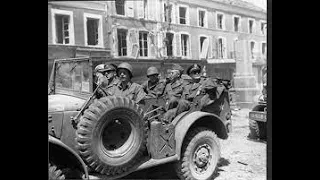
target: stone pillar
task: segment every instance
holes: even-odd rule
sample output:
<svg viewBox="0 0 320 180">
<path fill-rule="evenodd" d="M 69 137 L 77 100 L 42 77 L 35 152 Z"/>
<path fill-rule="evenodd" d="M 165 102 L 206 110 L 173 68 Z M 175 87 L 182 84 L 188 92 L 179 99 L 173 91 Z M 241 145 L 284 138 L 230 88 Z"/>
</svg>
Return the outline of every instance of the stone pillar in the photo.
<svg viewBox="0 0 320 180">
<path fill-rule="evenodd" d="M 242 108 L 252 108 L 254 101 L 254 96 L 256 96 L 259 92 L 258 86 L 257 88 L 256 85 L 256 79 L 253 73 L 252 68 L 252 63 L 250 60 L 250 51 L 249 44 L 247 40 L 239 40 L 235 42 L 236 58 L 236 69 L 233 79 L 234 77 L 234 88 L 236 95 L 236 105 Z"/>
</svg>

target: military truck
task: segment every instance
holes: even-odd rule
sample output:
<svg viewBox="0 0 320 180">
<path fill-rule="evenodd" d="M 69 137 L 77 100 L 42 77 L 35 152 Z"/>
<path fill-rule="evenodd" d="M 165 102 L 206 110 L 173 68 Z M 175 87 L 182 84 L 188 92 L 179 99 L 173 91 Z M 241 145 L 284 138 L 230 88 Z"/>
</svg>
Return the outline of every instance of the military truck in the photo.
<svg viewBox="0 0 320 180">
<path fill-rule="evenodd" d="M 104 96 L 98 100 L 96 93 L 100 86 L 94 89 L 92 59 L 87 57 L 60 59 L 54 61 L 48 89 L 48 114 L 49 158 L 49 179 L 114 179 L 123 177 L 133 172 L 166 163 L 173 162 L 178 176 L 182 179 L 209 179 L 213 177 L 220 155 L 220 148 L 219 139 L 227 139 L 231 128 L 231 111 L 229 105 L 228 87 L 224 90 L 219 99 L 212 104 L 214 112 L 197 110 L 197 102 L 193 103 L 193 108 L 176 116 L 172 122 L 168 123 L 162 121 L 162 117 L 166 110 L 164 97 L 146 99 L 139 104 L 125 97 Z"/>
<path fill-rule="evenodd" d="M 254 106 L 252 110 L 252 111 L 249 112 L 249 126 L 250 132 L 248 136 L 248 137 L 252 139 L 265 140 L 267 139 L 267 93 L 266 74 L 266 69 L 265 72 L 263 76 L 264 78 L 262 94 L 259 96 L 257 105 Z"/>
</svg>

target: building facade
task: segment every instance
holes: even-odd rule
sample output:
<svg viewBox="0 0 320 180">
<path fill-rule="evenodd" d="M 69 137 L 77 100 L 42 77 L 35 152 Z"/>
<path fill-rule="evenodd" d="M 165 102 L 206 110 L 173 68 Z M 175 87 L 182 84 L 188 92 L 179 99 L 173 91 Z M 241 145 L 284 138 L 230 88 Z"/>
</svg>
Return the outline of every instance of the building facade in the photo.
<svg viewBox="0 0 320 180">
<path fill-rule="evenodd" d="M 204 66 L 206 75 L 219 77 L 232 80 L 236 76 L 246 75 L 255 76 L 254 84 L 256 91 L 261 90 L 262 84 L 261 68 L 266 65 L 267 46 L 266 39 L 267 35 L 266 26 L 266 11 L 249 3 L 238 0 L 138 0 L 134 1 L 116 0 L 117 1 L 73 2 L 49 2 L 48 9 L 48 37 L 49 59 L 77 56 L 85 54 L 99 56 L 108 58 L 125 60 L 129 62 L 137 59 L 143 62 L 173 61 L 188 64 L 200 61 Z M 245 66 L 250 66 L 249 71 L 245 68 L 237 68 L 237 61 L 245 62 Z M 245 46 L 237 49 L 239 40 L 245 42 Z M 240 51 L 246 51 L 245 61 L 239 57 L 243 57 Z"/>
</svg>

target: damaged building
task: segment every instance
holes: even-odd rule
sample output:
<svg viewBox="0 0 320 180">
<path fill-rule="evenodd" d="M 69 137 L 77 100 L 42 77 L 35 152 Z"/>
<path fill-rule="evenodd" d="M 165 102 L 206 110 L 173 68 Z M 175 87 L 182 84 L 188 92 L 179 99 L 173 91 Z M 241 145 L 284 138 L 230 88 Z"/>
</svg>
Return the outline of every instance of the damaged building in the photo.
<svg viewBox="0 0 320 180">
<path fill-rule="evenodd" d="M 142 77 L 140 81 L 145 80 L 145 73 L 147 68 L 152 65 L 156 66 L 161 69 L 166 69 L 172 63 L 179 63 L 185 68 L 194 63 L 201 63 L 207 76 L 216 76 L 227 79 L 233 80 L 235 76 L 253 75 L 256 79 L 252 82 L 255 87 L 255 92 L 260 92 L 262 85 L 262 79 L 261 68 L 266 65 L 267 44 L 266 40 L 267 34 L 266 11 L 252 4 L 239 0 L 138 0 L 132 1 L 116 0 L 114 1 L 78 1 L 74 2 L 52 1 L 48 3 L 48 28 L 49 32 L 48 39 L 48 59 L 74 57 L 85 55 L 101 57 L 106 61 L 124 61 L 131 62 L 136 72 L 135 77 Z M 247 54 L 244 65 L 252 67 L 248 72 L 242 72 L 241 65 L 237 68 L 237 61 L 243 61 L 243 54 Z M 236 43 L 241 40 L 246 40 L 245 47 L 237 48 Z"/>
</svg>

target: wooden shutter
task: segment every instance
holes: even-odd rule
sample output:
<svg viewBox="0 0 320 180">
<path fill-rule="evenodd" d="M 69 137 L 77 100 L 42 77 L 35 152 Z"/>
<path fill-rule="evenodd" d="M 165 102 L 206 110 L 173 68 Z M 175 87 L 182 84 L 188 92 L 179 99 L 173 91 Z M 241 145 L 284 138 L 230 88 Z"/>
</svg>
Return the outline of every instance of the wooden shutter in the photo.
<svg viewBox="0 0 320 180">
<path fill-rule="evenodd" d="M 207 37 L 203 42 L 202 49 L 200 55 L 200 59 L 206 59 L 208 54 L 208 51 L 209 41 Z"/>
<path fill-rule="evenodd" d="M 224 59 L 225 59 L 229 58 L 227 56 L 227 43 L 226 38 L 222 38 L 223 46 L 223 55 Z"/>
<path fill-rule="evenodd" d="M 151 0 L 146 2 L 149 4 L 147 4 L 148 8 L 148 19 L 151 20 L 155 20 L 156 5 L 155 3 L 157 2 L 155 0 Z"/>
<path fill-rule="evenodd" d="M 170 23 L 176 23 L 177 22 L 176 18 L 177 20 L 177 9 L 178 5 L 177 7 L 176 5 L 172 3 L 172 9 L 171 14 L 172 22 Z"/>
<path fill-rule="evenodd" d="M 127 12 L 126 13 L 128 17 L 134 17 L 134 1 L 125 1 L 126 8 Z"/>
<path fill-rule="evenodd" d="M 136 1 L 137 5 L 137 14 L 138 18 L 144 18 L 144 7 L 145 3 L 144 5 L 144 0 L 138 0 L 140 1 Z"/>
<path fill-rule="evenodd" d="M 129 35 L 128 50 L 128 55 L 135 58 L 138 52 L 139 47 L 138 40 L 139 36 L 138 38 L 138 33 L 136 29 L 130 29 L 129 31 Z"/>
<path fill-rule="evenodd" d="M 215 36 L 212 36 L 211 49 L 212 53 L 211 51 L 212 57 L 213 59 L 217 59 L 217 49 L 218 51 L 217 46 L 217 40 Z"/>
<path fill-rule="evenodd" d="M 176 56 L 179 57 L 181 56 L 181 34 L 179 33 L 175 33 L 175 47 L 174 51 Z"/>
<path fill-rule="evenodd" d="M 209 40 L 208 51 L 208 58 L 210 58 L 211 59 L 213 54 L 212 52 L 212 48 L 213 44 L 212 46 L 213 42 L 212 44 L 213 39 L 212 41 L 212 36 L 209 36 Z"/>
<path fill-rule="evenodd" d="M 115 57 L 119 55 L 118 52 L 118 42 L 117 29 L 115 28 L 114 27 L 112 35 L 113 47 L 113 56 Z"/>
</svg>

